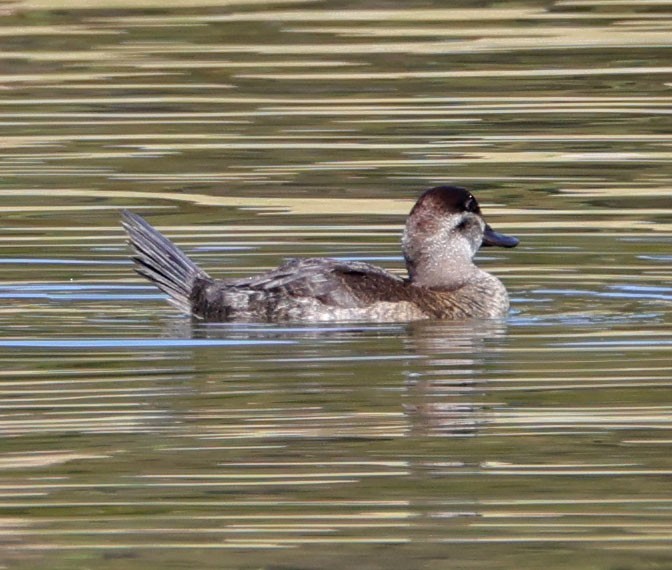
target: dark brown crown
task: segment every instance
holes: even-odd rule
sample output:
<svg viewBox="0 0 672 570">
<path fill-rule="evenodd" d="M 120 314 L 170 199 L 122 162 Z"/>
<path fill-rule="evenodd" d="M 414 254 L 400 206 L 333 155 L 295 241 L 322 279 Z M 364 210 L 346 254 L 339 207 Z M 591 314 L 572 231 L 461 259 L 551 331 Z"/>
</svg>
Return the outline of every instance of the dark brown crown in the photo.
<svg viewBox="0 0 672 570">
<path fill-rule="evenodd" d="M 480 214 L 480 208 L 477 201 L 467 189 L 457 186 L 444 185 L 432 188 L 424 192 L 417 201 L 413 209 L 414 210 L 419 207 L 429 207 L 439 214 L 453 214 L 466 212 L 466 211 Z"/>
</svg>

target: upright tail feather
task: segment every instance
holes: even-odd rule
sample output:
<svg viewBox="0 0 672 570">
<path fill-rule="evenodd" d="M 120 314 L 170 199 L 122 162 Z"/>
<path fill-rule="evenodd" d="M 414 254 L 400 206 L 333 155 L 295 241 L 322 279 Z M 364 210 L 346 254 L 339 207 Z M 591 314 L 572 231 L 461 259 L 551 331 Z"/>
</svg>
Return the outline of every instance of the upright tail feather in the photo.
<svg viewBox="0 0 672 570">
<path fill-rule="evenodd" d="M 135 271 L 148 279 L 169 296 L 168 301 L 179 310 L 191 314 L 191 305 L 190 296 L 197 279 L 210 279 L 210 277 L 169 240 L 140 216 L 127 210 L 122 210 L 122 224 L 128 235 L 134 252 Z"/>
</svg>

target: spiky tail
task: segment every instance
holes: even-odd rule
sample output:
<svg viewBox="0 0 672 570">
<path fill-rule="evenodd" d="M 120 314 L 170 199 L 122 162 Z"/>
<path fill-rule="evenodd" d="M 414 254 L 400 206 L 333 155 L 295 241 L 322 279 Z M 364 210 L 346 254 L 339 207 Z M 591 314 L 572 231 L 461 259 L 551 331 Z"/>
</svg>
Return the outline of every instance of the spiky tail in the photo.
<svg viewBox="0 0 672 570">
<path fill-rule="evenodd" d="M 197 279 L 210 280 L 210 277 L 169 240 L 140 216 L 127 210 L 122 210 L 122 224 L 128 235 L 134 252 L 135 271 L 148 279 L 169 296 L 168 301 L 179 310 L 190 314 L 192 309 L 190 297 Z"/>
</svg>

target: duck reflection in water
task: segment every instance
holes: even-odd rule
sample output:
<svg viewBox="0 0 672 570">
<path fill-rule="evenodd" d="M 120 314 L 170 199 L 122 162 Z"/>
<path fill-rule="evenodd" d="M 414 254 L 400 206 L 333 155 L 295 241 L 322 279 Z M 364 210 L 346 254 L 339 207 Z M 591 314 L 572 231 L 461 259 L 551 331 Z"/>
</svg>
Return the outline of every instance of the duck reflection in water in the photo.
<svg viewBox="0 0 672 570">
<path fill-rule="evenodd" d="M 490 347 L 508 334 L 506 320 L 482 320 L 469 322 L 435 321 L 425 321 L 409 324 L 409 333 L 405 340 L 406 350 L 421 357 L 410 362 L 405 371 L 405 402 L 402 406 L 413 436 L 463 437 L 474 437 L 492 421 L 490 405 L 486 404 L 488 391 L 486 370 L 496 367 L 500 357 L 497 351 L 493 352 Z"/>
<path fill-rule="evenodd" d="M 300 394 L 300 410 L 307 406 L 319 415 L 324 414 L 323 405 L 333 397 L 334 381 L 340 386 L 338 400 L 345 398 L 348 390 L 353 390 L 353 409 L 358 409 L 359 391 L 382 391 L 377 403 L 386 409 L 401 412 L 394 421 L 396 427 L 383 429 L 380 433 L 398 430 L 405 437 L 474 437 L 491 424 L 494 412 L 488 397 L 489 387 L 487 380 L 499 366 L 501 355 L 497 348 L 507 333 L 507 320 L 499 319 L 460 321 L 427 320 L 393 324 L 322 323 L 309 325 L 303 324 L 210 323 L 187 319 L 167 319 L 165 337 L 200 339 L 206 341 L 212 340 L 243 341 L 247 343 L 235 349 L 239 361 L 244 363 L 235 373 L 248 380 L 242 380 L 244 386 L 254 386 L 254 390 L 277 389 L 276 380 L 284 389 Z M 197 352 L 186 358 L 200 373 L 195 375 L 212 377 L 215 387 L 228 382 L 222 372 L 222 349 Z M 368 437 L 365 427 L 349 421 L 346 430 L 353 437 Z M 274 386 L 259 386 L 259 380 L 269 368 L 273 370 Z M 302 422 L 283 420 L 285 426 L 301 431 L 307 429 Z M 269 341 L 284 342 L 282 350 L 264 348 Z M 328 437 L 329 430 L 321 428 L 321 437 Z"/>
</svg>

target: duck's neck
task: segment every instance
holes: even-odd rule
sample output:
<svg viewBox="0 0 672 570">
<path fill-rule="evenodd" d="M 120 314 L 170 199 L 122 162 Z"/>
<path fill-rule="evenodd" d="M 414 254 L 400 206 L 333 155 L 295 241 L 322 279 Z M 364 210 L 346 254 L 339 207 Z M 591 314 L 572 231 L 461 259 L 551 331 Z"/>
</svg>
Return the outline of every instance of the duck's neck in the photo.
<svg viewBox="0 0 672 570">
<path fill-rule="evenodd" d="M 455 290 L 460 288 L 477 277 L 481 271 L 472 261 L 472 251 L 466 247 L 461 247 L 458 243 L 448 249 L 441 243 L 427 243 L 421 248 L 414 248 L 404 239 L 403 250 L 410 281 L 415 285 L 432 289 Z"/>
</svg>

